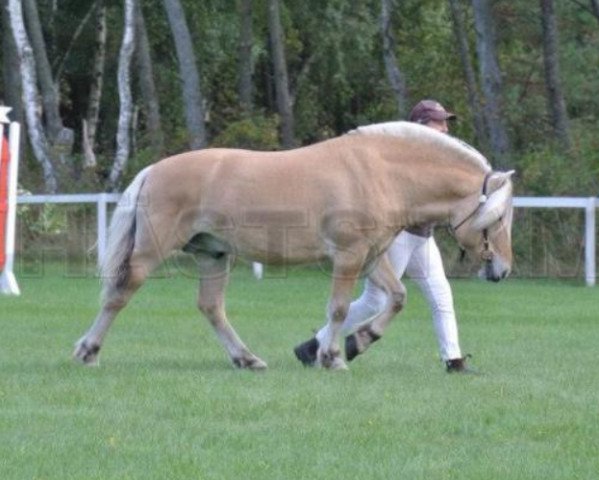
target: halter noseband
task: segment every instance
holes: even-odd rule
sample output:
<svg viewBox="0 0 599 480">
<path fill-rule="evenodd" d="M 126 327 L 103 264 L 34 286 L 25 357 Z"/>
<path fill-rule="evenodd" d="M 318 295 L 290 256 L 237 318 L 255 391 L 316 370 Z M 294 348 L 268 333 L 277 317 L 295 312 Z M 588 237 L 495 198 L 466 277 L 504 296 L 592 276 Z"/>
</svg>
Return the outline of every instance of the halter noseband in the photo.
<svg viewBox="0 0 599 480">
<path fill-rule="evenodd" d="M 485 175 L 483 183 L 481 196 L 479 198 L 479 202 L 476 208 L 455 226 L 450 225 L 450 229 L 455 233 L 460 227 L 474 216 L 479 210 L 481 206 L 485 204 L 488 198 L 487 193 L 488 181 L 493 172 L 490 172 Z M 493 259 L 493 252 L 489 249 L 488 229 L 487 227 L 482 230 L 483 242 L 483 250 L 481 254 L 482 260 L 489 262 Z M 465 249 L 460 246 L 462 254 L 461 257 L 463 258 L 465 254 Z"/>
</svg>

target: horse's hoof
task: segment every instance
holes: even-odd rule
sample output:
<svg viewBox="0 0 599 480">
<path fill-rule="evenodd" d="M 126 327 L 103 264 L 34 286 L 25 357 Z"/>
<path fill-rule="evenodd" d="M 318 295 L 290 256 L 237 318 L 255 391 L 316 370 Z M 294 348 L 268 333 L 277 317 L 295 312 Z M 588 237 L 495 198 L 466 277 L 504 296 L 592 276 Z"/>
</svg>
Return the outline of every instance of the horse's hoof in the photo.
<svg viewBox="0 0 599 480">
<path fill-rule="evenodd" d="M 317 363 L 322 367 L 331 370 L 346 370 L 349 368 L 347 366 L 340 356 L 340 352 L 336 351 L 331 351 L 327 352 L 318 352 L 318 359 Z"/>
<path fill-rule="evenodd" d="M 317 353 L 319 345 L 318 341 L 315 337 L 295 347 L 294 350 L 295 355 L 299 361 L 301 361 L 304 366 L 314 366 L 317 360 Z"/>
<path fill-rule="evenodd" d="M 247 366 L 251 370 L 259 371 L 267 369 L 267 363 L 262 360 L 258 358 L 256 358 Z"/>
<path fill-rule="evenodd" d="M 327 368 L 330 370 L 339 371 L 344 371 L 349 370 L 348 366 L 347 365 L 340 356 L 336 356 Z"/>
<path fill-rule="evenodd" d="M 99 366 L 99 360 L 98 356 L 100 349 L 100 345 L 94 344 L 88 345 L 85 341 L 81 341 L 76 344 L 76 346 L 72 356 L 77 361 L 85 365 L 90 366 Z"/>
<path fill-rule="evenodd" d="M 234 358 L 233 362 L 236 367 L 246 369 L 258 371 L 267 369 L 267 363 L 257 357 L 253 356 L 251 357 L 242 357 Z"/>
</svg>

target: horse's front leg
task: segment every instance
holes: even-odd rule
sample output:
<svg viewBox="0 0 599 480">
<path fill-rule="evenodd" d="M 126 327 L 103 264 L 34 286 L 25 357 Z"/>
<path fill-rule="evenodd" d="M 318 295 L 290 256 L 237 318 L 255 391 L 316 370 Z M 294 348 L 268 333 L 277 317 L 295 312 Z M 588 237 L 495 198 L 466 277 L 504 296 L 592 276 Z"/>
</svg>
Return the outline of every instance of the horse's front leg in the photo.
<svg viewBox="0 0 599 480">
<path fill-rule="evenodd" d="M 362 326 L 352 334 L 346 337 L 345 345 L 346 357 L 349 361 L 353 360 L 356 356 L 362 353 L 373 343 L 381 338 L 387 326 L 397 313 L 403 309 L 406 301 L 406 290 L 403 284 L 396 276 L 389 260 L 388 255 L 383 255 L 376 267 L 369 276 L 369 279 L 378 287 L 386 293 L 387 297 L 385 308 L 381 313 L 374 317 L 372 321 Z"/>
<path fill-rule="evenodd" d="M 328 320 L 326 328 L 322 330 L 323 335 L 320 339 L 316 363 L 326 368 L 336 370 L 347 369 L 347 366 L 341 357 L 339 345 L 339 334 L 343 323 L 348 313 L 352 293 L 363 264 L 363 261 L 356 261 L 356 258 L 344 258 L 344 254 L 335 256 L 333 270 L 332 289 L 327 311 L 328 315 Z"/>
<path fill-rule="evenodd" d="M 198 307 L 210 322 L 223 346 L 227 352 L 233 364 L 240 368 L 246 368 L 254 370 L 261 370 L 266 368 L 267 364 L 249 350 L 227 320 L 225 309 L 225 290 L 228 282 L 229 272 L 229 256 L 225 254 L 206 255 L 202 254 L 197 256 L 200 269 L 200 286 L 198 298 Z"/>
</svg>

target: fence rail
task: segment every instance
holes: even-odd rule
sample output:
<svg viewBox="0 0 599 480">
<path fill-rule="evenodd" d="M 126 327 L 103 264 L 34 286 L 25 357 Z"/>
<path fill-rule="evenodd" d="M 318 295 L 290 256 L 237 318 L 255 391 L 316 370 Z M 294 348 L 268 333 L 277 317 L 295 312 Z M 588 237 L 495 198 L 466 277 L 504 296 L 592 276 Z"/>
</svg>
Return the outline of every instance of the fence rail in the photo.
<svg viewBox="0 0 599 480">
<path fill-rule="evenodd" d="M 514 197 L 513 202 L 515 208 L 556 208 L 583 209 L 585 213 L 585 281 L 588 286 L 594 286 L 596 282 L 596 210 L 599 205 L 599 198 L 591 197 Z M 17 197 L 17 204 L 44 204 L 48 203 L 61 204 L 70 204 L 93 203 L 97 204 L 97 241 L 98 263 L 102 262 L 106 249 L 108 220 L 107 209 L 109 203 L 116 203 L 121 195 L 117 193 L 98 193 L 92 194 L 37 195 L 22 195 Z"/>
</svg>

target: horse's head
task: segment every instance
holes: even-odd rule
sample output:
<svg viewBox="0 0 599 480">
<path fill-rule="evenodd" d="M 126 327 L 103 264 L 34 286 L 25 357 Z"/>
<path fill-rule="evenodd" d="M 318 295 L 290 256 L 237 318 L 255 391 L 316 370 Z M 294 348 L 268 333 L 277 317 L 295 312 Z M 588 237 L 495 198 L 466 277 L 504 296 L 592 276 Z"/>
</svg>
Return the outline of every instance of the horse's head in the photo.
<svg viewBox="0 0 599 480">
<path fill-rule="evenodd" d="M 452 213 L 452 233 L 463 249 L 483 262 L 483 266 L 480 272 L 480 276 L 488 280 L 497 282 L 506 277 L 510 273 L 512 261 L 511 230 L 512 220 L 512 186 L 511 177 L 514 171 L 508 172 L 492 172 L 486 175 L 481 191 L 477 194 L 460 203 L 459 207 Z"/>
</svg>

